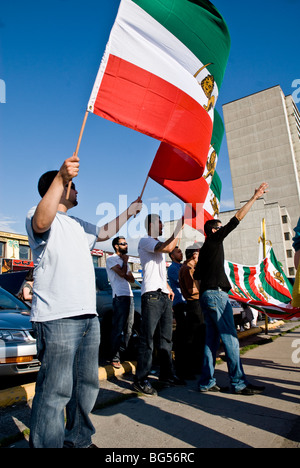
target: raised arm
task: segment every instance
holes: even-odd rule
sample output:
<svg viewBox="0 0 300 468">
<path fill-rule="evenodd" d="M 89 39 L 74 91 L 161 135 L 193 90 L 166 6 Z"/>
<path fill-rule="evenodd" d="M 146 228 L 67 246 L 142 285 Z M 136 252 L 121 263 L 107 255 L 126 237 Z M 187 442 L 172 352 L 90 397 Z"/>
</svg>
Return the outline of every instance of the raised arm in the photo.
<svg viewBox="0 0 300 468">
<path fill-rule="evenodd" d="M 58 210 L 58 208 L 62 201 L 64 192 L 69 181 L 78 175 L 79 169 L 79 158 L 73 155 L 72 157 L 64 161 L 64 162 L 53 181 L 47 192 L 42 199 L 36 209 L 32 222 L 33 229 L 35 233 L 40 234 L 49 230 Z M 67 211 L 67 207 L 65 207 L 65 211 Z"/>
<path fill-rule="evenodd" d="M 254 194 L 251 198 L 236 214 L 236 218 L 240 221 L 244 218 L 251 208 L 255 202 L 257 200 L 262 197 L 262 195 L 268 191 L 268 184 L 264 182 L 264 183 L 261 184 L 259 188 L 255 190 Z"/>
<path fill-rule="evenodd" d="M 175 248 L 177 244 L 178 240 L 178 238 L 184 226 L 184 218 L 180 218 L 182 219 L 179 219 L 173 234 L 172 235 L 169 239 L 164 242 L 159 242 L 156 244 L 155 251 L 158 252 L 164 253 L 168 253 L 172 252 Z"/>
<path fill-rule="evenodd" d="M 122 214 L 112 221 L 101 227 L 98 236 L 98 242 L 106 241 L 115 235 L 128 220 L 133 216 L 137 215 L 141 211 L 142 207 L 142 201 L 140 197 L 130 205 L 127 210 L 125 210 Z"/>
</svg>

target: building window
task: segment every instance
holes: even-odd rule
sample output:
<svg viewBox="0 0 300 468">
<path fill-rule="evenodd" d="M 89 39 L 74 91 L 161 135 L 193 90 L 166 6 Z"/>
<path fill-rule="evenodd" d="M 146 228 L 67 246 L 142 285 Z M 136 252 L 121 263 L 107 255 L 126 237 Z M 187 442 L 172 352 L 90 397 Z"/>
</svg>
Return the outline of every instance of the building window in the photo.
<svg viewBox="0 0 300 468">
<path fill-rule="evenodd" d="M 287 252 L 287 258 L 292 258 L 293 256 L 293 251 L 291 250 L 287 250 L 286 254 Z"/>
<path fill-rule="evenodd" d="M 289 241 L 291 238 L 291 236 L 289 232 L 288 233 L 284 233 L 284 237 L 286 241 Z"/>
<path fill-rule="evenodd" d="M 5 244 L 4 242 L 0 242 L 0 259 L 2 256 L 2 259 L 5 255 Z"/>
<path fill-rule="evenodd" d="M 290 277 L 294 277 L 295 275 L 295 269 L 293 268 L 289 268 L 289 275 Z"/>
<path fill-rule="evenodd" d="M 30 260 L 30 248 L 29 246 L 21 245 L 19 247 L 19 259 L 22 260 Z"/>
<path fill-rule="evenodd" d="M 283 215 L 282 218 L 282 222 L 283 224 L 287 224 L 288 223 L 288 219 L 287 215 Z"/>
</svg>

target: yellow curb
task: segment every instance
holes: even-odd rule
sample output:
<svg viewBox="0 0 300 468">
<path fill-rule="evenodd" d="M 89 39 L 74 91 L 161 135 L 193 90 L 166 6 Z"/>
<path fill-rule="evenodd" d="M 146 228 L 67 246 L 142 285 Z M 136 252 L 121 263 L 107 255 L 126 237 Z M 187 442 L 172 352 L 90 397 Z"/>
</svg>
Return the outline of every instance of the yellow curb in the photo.
<svg viewBox="0 0 300 468">
<path fill-rule="evenodd" d="M 99 380 L 106 380 L 110 378 L 115 376 L 119 376 L 128 373 L 135 373 L 136 366 L 136 362 L 132 362 L 126 361 L 124 362 L 123 362 L 120 369 L 115 369 L 112 365 L 108 365 L 104 367 L 100 367 L 98 372 Z"/>
<path fill-rule="evenodd" d="M 264 332 L 265 332 L 265 327 L 263 324 L 262 326 L 256 327 L 251 328 L 242 332 L 238 332 L 238 337 L 239 339 L 256 334 L 258 334 Z M 276 329 L 281 326 L 284 325 L 284 321 L 277 321 L 276 323 L 272 323 L 268 324 L 268 330 Z"/>
<path fill-rule="evenodd" d="M 239 339 L 247 337 L 252 335 L 261 333 L 262 332 L 262 328 L 260 327 L 256 327 L 258 328 L 251 328 L 247 330 L 241 332 L 237 332 L 238 336 Z"/>
<path fill-rule="evenodd" d="M 25 403 L 33 399 L 35 392 L 35 383 L 31 383 L 3 390 L 0 390 L 0 408 L 5 408 L 13 405 L 19 403 Z M 136 366 L 136 362 L 124 361 L 120 369 L 116 369 L 110 365 L 103 367 L 99 367 L 98 374 L 99 381 L 106 380 L 114 376 L 120 376 L 127 373 L 135 373 Z"/>
<path fill-rule="evenodd" d="M 278 320 L 280 321 L 278 321 L 274 323 L 269 323 L 268 326 L 268 330 L 276 329 L 277 328 L 283 325 L 284 325 L 284 321 Z M 262 325 L 261 327 L 262 331 L 265 331 L 265 325 Z"/>
<path fill-rule="evenodd" d="M 0 407 L 6 407 L 11 406 L 17 403 L 26 402 L 30 400 L 34 397 L 35 391 L 35 383 L 31 383 L 33 384 L 28 384 L 3 390 L 0 391 Z"/>
</svg>

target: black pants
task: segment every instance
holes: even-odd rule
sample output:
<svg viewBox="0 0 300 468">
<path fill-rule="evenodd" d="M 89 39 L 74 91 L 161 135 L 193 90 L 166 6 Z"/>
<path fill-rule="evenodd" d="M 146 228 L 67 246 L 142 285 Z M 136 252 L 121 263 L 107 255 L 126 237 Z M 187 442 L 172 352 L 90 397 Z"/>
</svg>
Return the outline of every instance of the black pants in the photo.
<svg viewBox="0 0 300 468">
<path fill-rule="evenodd" d="M 178 304 L 173 307 L 176 323 L 175 344 L 174 348 L 175 354 L 175 366 L 177 375 L 182 377 L 201 373 L 205 342 L 205 325 L 203 313 L 201 309 L 200 302 L 197 300 L 187 301 L 187 304 Z"/>
<path fill-rule="evenodd" d="M 172 357 L 172 324 L 173 320 L 172 303 L 165 293 L 158 291 L 144 293 L 142 296 L 142 315 L 137 364 L 135 380 L 140 381 L 146 379 L 151 370 L 152 362 L 152 357 L 154 346 L 154 334 L 157 329 L 157 341 L 159 350 L 160 374 L 160 378 L 170 378 L 173 376 Z"/>
</svg>

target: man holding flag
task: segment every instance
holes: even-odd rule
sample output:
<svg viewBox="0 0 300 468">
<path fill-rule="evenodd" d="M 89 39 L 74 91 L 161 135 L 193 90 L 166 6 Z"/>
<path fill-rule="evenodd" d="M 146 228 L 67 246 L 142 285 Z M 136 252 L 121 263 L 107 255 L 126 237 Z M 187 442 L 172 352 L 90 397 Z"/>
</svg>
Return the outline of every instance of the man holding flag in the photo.
<svg viewBox="0 0 300 468">
<path fill-rule="evenodd" d="M 252 206 L 268 189 L 268 183 L 263 183 L 255 192 L 251 199 L 240 209 L 227 225 L 222 226 L 221 221 L 216 219 L 210 220 L 205 223 L 204 229 L 207 237 L 199 254 L 199 259 L 194 274 L 194 279 L 200 280 L 200 301 L 206 324 L 206 340 L 204 354 L 204 361 L 199 383 L 199 392 L 220 391 L 214 376 L 214 371 L 216 360 L 216 355 L 221 339 L 225 350 L 230 380 L 234 393 L 246 395 L 252 395 L 263 392 L 264 387 L 251 385 L 247 382 L 240 359 L 239 343 L 233 317 L 233 311 L 228 296 L 231 286 L 225 273 L 224 266 L 224 252 L 223 241 L 238 225 L 248 212 Z"/>
<path fill-rule="evenodd" d="M 115 220 L 100 228 L 77 218 L 68 215 L 67 211 L 77 205 L 77 192 L 72 181 L 70 196 L 66 196 L 69 182 L 79 174 L 79 158 L 74 155 L 63 163 L 59 171 L 50 171 L 41 176 L 38 187 L 42 199 L 37 207 L 31 209 L 27 215 L 26 227 L 35 267 L 31 319 L 36 334 L 38 353 L 41 365 L 37 379 L 35 396 L 33 401 L 30 432 L 30 446 L 34 448 L 93 448 L 91 437 L 94 433 L 94 428 L 89 418 L 89 414 L 95 403 L 99 391 L 98 368 L 98 359 L 100 339 L 99 323 L 96 308 L 95 274 L 90 251 L 97 242 L 106 240 L 115 235 L 131 216 L 136 215 L 141 209 L 140 198 Z M 66 429 L 64 421 L 64 410 L 66 406 Z"/>
<path fill-rule="evenodd" d="M 145 226 L 148 236 L 141 239 L 139 243 L 138 250 L 143 270 L 143 278 L 141 294 L 142 296 L 142 315 L 136 372 L 134 385 L 134 389 L 139 392 L 150 395 L 157 395 L 156 391 L 148 380 L 148 375 L 151 370 L 154 345 L 154 334 L 157 328 L 159 335 L 160 381 L 167 385 L 180 385 L 185 383 L 173 374 L 172 353 L 172 329 L 173 319 L 172 302 L 174 298 L 174 294 L 167 282 L 167 276 L 165 254 L 173 251 L 177 244 L 180 233 L 184 225 L 182 219 L 179 220 L 172 236 L 164 242 L 159 242 L 158 237 L 162 235 L 163 225 L 158 214 L 151 214 L 146 217 Z"/>
</svg>

